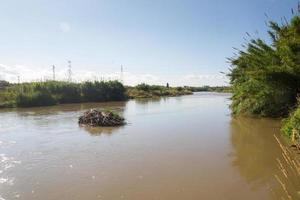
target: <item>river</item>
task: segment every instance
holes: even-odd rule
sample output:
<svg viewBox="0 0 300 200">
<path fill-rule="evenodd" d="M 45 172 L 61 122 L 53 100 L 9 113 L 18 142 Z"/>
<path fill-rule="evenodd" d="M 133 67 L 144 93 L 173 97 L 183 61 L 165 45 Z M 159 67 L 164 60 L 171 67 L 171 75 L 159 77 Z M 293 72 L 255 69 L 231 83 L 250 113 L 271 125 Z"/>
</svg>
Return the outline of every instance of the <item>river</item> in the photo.
<svg viewBox="0 0 300 200">
<path fill-rule="evenodd" d="M 81 200 L 92 200 L 96 199 L 111 200 L 123 199 L 132 200 L 197 200 L 201 199 L 210 200 L 242 200 L 277 199 L 280 189 L 274 178 L 274 174 L 278 173 L 276 158 L 280 156 L 280 150 L 273 137 L 274 134 L 279 134 L 280 121 L 267 119 L 239 118 L 234 118 L 229 114 L 230 94 L 196 93 L 193 95 L 146 100 L 131 100 L 127 102 L 74 104 L 49 107 L 18 109 L 8 109 L 0 111 L 0 200 L 11 200 L 15 199 L 30 200 L 60 200 L 64 199 Z M 122 113 L 128 122 L 127 126 L 116 128 L 93 128 L 81 127 L 77 124 L 78 116 L 89 108 L 109 108 Z"/>
</svg>

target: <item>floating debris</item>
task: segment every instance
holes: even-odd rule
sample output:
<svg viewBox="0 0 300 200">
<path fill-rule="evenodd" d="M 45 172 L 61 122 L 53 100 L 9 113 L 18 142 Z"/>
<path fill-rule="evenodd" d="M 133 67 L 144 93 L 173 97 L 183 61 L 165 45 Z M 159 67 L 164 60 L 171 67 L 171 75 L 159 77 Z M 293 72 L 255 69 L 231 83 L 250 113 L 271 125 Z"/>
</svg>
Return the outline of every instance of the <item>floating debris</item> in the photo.
<svg viewBox="0 0 300 200">
<path fill-rule="evenodd" d="M 88 111 L 87 111 L 82 115 L 84 116 L 80 116 L 79 119 L 78 123 L 81 124 L 92 126 L 98 126 L 107 127 L 124 125 L 125 123 L 125 119 L 117 114 L 113 112 L 109 111 L 101 111 L 93 109 L 92 109 Z"/>
</svg>

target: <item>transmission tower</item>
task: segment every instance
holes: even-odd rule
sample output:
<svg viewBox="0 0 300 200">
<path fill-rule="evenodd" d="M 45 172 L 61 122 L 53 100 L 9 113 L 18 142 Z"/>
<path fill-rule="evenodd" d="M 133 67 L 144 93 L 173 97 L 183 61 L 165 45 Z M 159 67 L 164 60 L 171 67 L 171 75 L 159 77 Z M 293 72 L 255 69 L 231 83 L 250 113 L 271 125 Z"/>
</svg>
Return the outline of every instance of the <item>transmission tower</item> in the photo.
<svg viewBox="0 0 300 200">
<path fill-rule="evenodd" d="M 53 81 L 55 81 L 55 65 L 52 66 L 53 76 Z"/>
<path fill-rule="evenodd" d="M 69 59 L 68 64 L 68 82 L 71 82 L 72 80 L 72 69 L 71 62 Z"/>
<path fill-rule="evenodd" d="M 124 77 L 123 70 L 123 65 L 121 65 L 120 79 L 120 82 L 123 83 L 124 82 L 123 79 L 124 78 L 123 75 Z"/>
</svg>

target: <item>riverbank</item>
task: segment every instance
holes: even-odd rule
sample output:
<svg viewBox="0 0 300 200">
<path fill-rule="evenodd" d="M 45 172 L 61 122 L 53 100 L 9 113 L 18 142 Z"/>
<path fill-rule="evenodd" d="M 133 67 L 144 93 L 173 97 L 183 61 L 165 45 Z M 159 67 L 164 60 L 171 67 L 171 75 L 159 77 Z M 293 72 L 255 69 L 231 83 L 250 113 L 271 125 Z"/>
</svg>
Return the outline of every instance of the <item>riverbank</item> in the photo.
<svg viewBox="0 0 300 200">
<path fill-rule="evenodd" d="M 60 104 L 73 103 L 95 102 L 124 101 L 128 99 L 145 98 L 156 98 L 164 96 L 177 96 L 193 94 L 191 90 L 185 87 L 170 87 L 154 85 L 140 84 L 134 87 L 126 86 L 126 87 L 121 83 L 117 81 L 100 81 L 77 83 L 73 83 L 61 81 L 48 81 L 44 82 L 36 82 L 16 84 L 8 84 L 4 87 L 0 88 L 0 108 L 21 107 L 25 107 L 48 106 Z"/>
<path fill-rule="evenodd" d="M 126 88 L 126 92 L 127 96 L 131 99 L 142 98 L 154 98 L 166 96 L 176 96 L 189 95 L 194 93 L 189 89 L 185 87 L 170 87 L 154 85 L 140 84 L 134 87 L 128 87 Z"/>
<path fill-rule="evenodd" d="M 123 84 L 117 81 L 100 81 L 77 83 L 68 82 L 60 81 L 48 81 L 44 82 L 36 82 L 16 84 L 12 84 L 0 90 L 0 108 L 11 107 L 24 107 L 47 106 L 70 103 L 96 102 L 117 101 L 122 101 L 127 99 L 126 93 L 126 89 Z"/>
<path fill-rule="evenodd" d="M 189 90 L 193 92 L 210 92 L 227 93 L 231 93 L 232 91 L 232 87 L 230 86 L 204 86 L 200 87 L 185 87 Z"/>
</svg>

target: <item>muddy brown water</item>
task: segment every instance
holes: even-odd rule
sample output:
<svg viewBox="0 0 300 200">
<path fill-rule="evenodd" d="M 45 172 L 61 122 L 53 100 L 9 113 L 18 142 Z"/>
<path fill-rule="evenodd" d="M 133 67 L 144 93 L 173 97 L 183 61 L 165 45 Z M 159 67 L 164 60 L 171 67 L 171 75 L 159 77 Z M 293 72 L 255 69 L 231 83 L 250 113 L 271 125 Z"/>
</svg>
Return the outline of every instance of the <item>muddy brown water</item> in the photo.
<svg viewBox="0 0 300 200">
<path fill-rule="evenodd" d="M 0 200 L 22 199 L 27 200 L 92 200 L 96 199 L 113 200 L 121 199 L 134 200 L 213 200 L 226 199 L 231 200 L 276 199 L 280 196 L 274 195 L 274 191 L 280 191 L 274 177 L 278 170 L 276 164 L 276 159 L 280 153 L 278 146 L 273 138 L 273 134 L 278 134 L 280 125 L 279 120 L 239 118 L 232 118 L 228 107 L 230 94 L 202 93 L 195 93 L 194 95 L 147 100 L 132 100 L 127 102 L 63 105 L 51 107 L 0 110 Z M 122 113 L 128 122 L 127 126 L 115 128 L 90 128 L 77 126 L 77 117 L 89 108 L 109 108 Z"/>
</svg>

